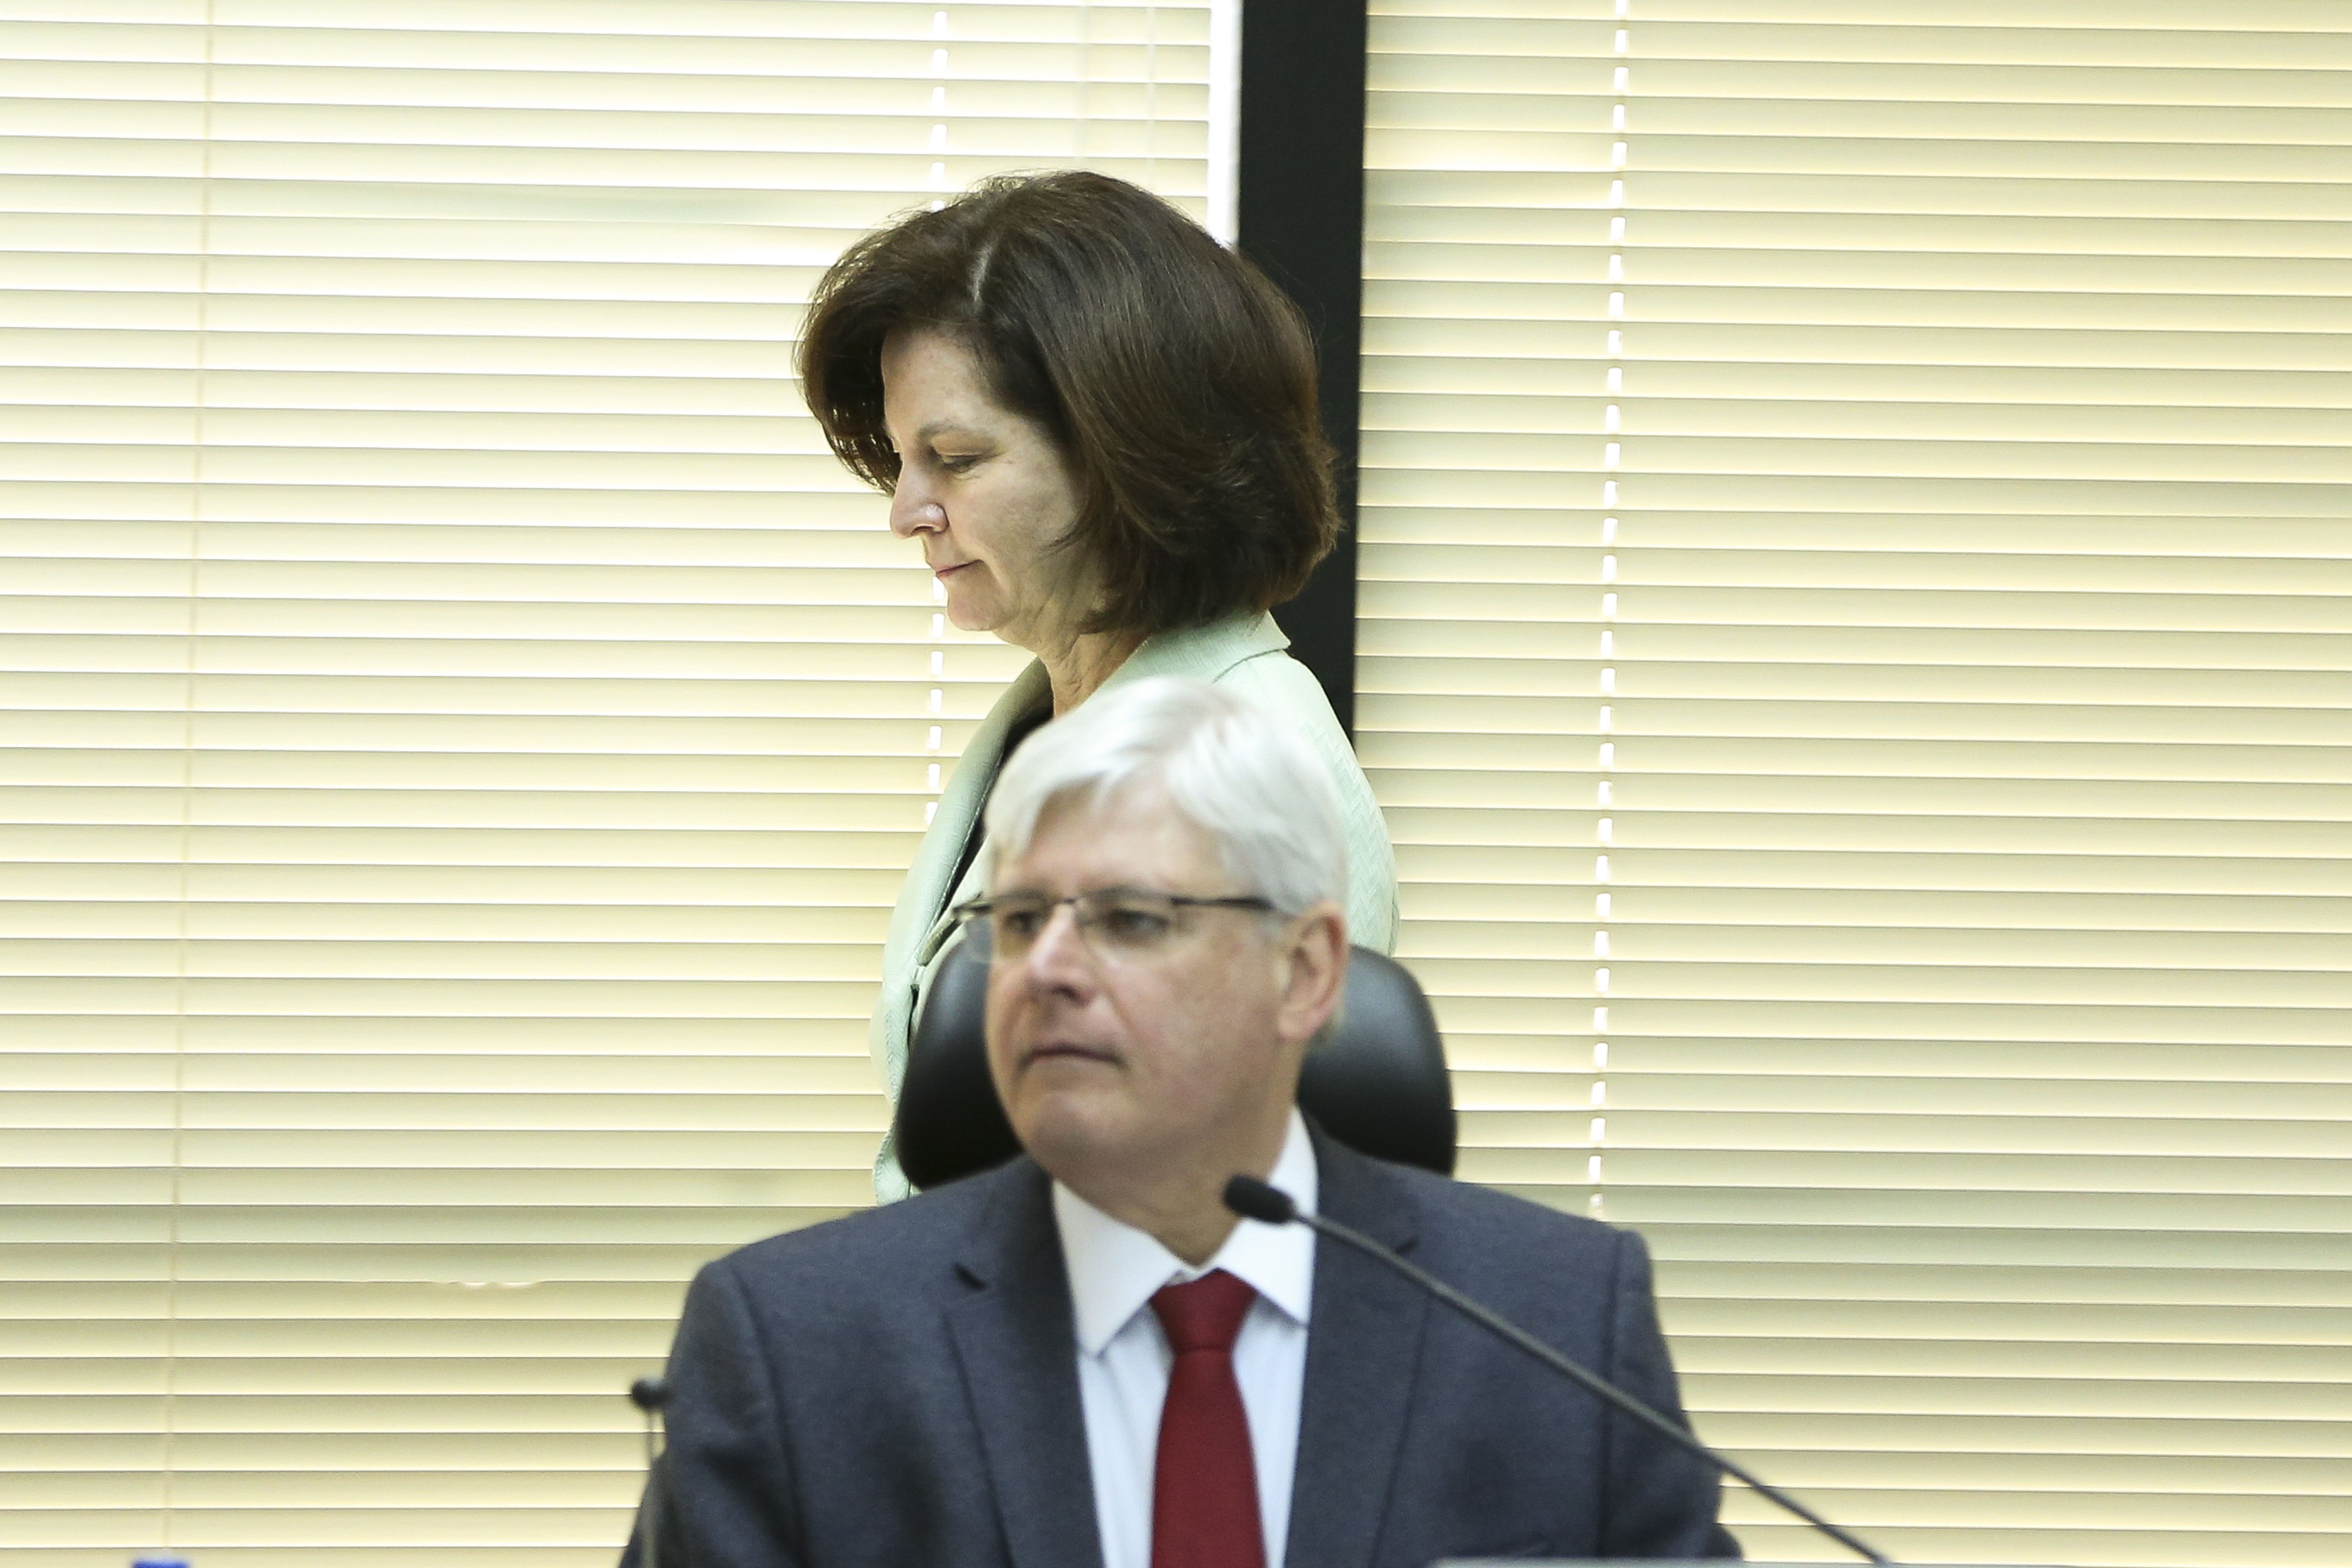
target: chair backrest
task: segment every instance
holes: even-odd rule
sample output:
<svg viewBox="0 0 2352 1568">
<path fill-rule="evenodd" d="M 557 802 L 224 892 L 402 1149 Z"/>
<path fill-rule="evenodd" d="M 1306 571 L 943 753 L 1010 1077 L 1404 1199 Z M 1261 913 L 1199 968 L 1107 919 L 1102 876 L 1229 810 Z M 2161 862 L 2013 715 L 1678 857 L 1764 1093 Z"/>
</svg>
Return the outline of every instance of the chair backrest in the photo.
<svg viewBox="0 0 2352 1568">
<path fill-rule="evenodd" d="M 1331 1037 L 1307 1054 L 1299 1087 L 1299 1106 L 1327 1134 L 1364 1153 L 1451 1174 L 1457 1152 L 1455 1120 L 1441 1040 L 1427 1000 L 1410 973 L 1384 955 L 1359 946 L 1352 951 L 1341 1017 Z M 996 1096 L 986 1061 L 983 1024 L 988 961 L 969 943 L 961 943 L 940 964 L 914 1031 L 894 1122 L 898 1162 L 913 1185 L 925 1189 L 993 1167 L 1020 1151 Z"/>
</svg>

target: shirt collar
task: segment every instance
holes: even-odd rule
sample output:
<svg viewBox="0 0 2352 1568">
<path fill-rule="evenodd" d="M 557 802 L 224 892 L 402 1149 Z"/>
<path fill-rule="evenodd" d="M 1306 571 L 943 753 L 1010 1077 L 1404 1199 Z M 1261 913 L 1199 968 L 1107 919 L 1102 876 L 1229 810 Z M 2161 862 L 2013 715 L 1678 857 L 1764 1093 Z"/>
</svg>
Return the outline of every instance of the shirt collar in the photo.
<svg viewBox="0 0 2352 1568">
<path fill-rule="evenodd" d="M 1180 675 L 1217 681 L 1237 666 L 1257 657 L 1286 648 L 1290 640 L 1268 613 L 1244 613 L 1201 626 L 1158 633 L 1146 639 L 1104 682 L 1104 688 L 1156 676 Z"/>
<path fill-rule="evenodd" d="M 1273 1226 L 1241 1219 L 1219 1251 L 1200 1269 L 1192 1269 L 1149 1234 L 1109 1216 L 1056 1180 L 1052 1186 L 1053 1205 L 1070 1283 L 1079 1347 L 1097 1357 L 1161 1287 L 1223 1268 L 1245 1281 L 1275 1307 L 1303 1327 L 1310 1318 L 1315 1233 L 1303 1225 Z M 1303 1213 L 1318 1213 L 1318 1170 L 1303 1119 L 1294 1107 L 1282 1152 L 1270 1176 L 1271 1184 L 1290 1194 Z"/>
</svg>

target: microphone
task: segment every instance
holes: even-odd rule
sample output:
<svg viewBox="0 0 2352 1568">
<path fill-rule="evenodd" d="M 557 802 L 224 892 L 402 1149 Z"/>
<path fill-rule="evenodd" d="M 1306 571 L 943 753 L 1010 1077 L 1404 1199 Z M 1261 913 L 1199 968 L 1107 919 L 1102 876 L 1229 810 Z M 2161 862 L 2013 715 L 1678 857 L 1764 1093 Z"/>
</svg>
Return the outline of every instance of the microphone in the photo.
<svg viewBox="0 0 2352 1568">
<path fill-rule="evenodd" d="M 1298 1222 L 1380 1262 L 1472 1321 L 1749 1488 L 1874 1564 L 1887 1565 L 1891 1560 L 1730 1459 L 1701 1443 L 1681 1425 L 1605 1380 L 1362 1233 L 1319 1215 L 1302 1213 L 1289 1194 L 1263 1181 L 1238 1173 L 1230 1179 L 1222 1194 L 1225 1205 L 1239 1216 L 1272 1226 Z"/>
<path fill-rule="evenodd" d="M 646 1416 L 646 1442 L 648 1468 L 656 1459 L 656 1430 L 659 1414 L 667 1405 L 669 1397 L 669 1388 L 666 1378 L 647 1376 L 634 1380 L 626 1392 L 630 1402 Z"/>
<path fill-rule="evenodd" d="M 666 1563 L 675 1566 L 685 1559 L 668 1539 L 667 1468 L 656 1448 L 656 1428 L 661 1413 L 669 1402 L 671 1389 L 666 1378 L 648 1376 L 634 1380 L 627 1390 L 628 1400 L 646 1416 L 647 1479 L 638 1528 L 632 1543 L 639 1547 L 636 1568 L 659 1568 Z"/>
</svg>

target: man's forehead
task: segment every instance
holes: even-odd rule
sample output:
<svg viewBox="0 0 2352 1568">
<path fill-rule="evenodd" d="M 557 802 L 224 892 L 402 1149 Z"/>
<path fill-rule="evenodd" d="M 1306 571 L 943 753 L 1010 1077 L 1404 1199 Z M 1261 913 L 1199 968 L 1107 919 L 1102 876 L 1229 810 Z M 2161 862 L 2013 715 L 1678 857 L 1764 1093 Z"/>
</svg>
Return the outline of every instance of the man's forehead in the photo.
<svg viewBox="0 0 2352 1568">
<path fill-rule="evenodd" d="M 1168 879 L 1213 874 L 1217 865 L 1216 847 L 1209 835 L 1178 809 L 1160 786 L 1151 784 L 1135 785 L 1099 802 L 1073 792 L 1057 797 L 1044 809 L 1022 855 L 1006 857 L 996 868 L 996 890 L 1076 879 L 1087 887 L 1116 885 L 1158 886 Z"/>
</svg>

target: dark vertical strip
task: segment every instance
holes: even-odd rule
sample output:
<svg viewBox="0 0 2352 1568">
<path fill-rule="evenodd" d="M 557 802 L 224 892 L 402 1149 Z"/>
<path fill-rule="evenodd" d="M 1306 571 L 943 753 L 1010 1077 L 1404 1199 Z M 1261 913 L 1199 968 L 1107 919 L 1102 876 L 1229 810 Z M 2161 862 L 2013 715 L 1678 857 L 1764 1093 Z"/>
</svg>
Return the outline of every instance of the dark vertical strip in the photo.
<svg viewBox="0 0 2352 1568">
<path fill-rule="evenodd" d="M 1300 303 L 1316 334 L 1324 426 L 1339 455 L 1342 540 L 1297 597 L 1275 612 L 1297 657 L 1320 680 L 1343 727 L 1353 736 L 1357 589 L 1356 518 L 1362 285 L 1366 0 L 1243 0 L 1237 200 L 1238 246 Z"/>
</svg>

